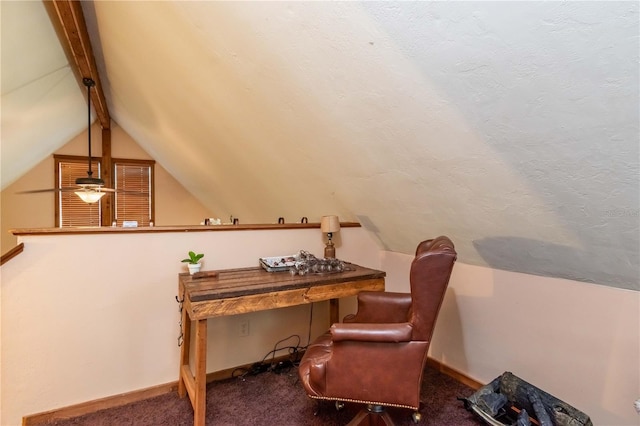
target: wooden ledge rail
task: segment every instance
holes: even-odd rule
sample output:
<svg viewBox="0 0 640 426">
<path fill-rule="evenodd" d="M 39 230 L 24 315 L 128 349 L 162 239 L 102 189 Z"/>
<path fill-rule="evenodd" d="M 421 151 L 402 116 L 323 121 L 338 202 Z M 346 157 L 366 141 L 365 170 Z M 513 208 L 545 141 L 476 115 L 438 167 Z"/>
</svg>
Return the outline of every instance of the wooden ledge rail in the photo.
<svg viewBox="0 0 640 426">
<path fill-rule="evenodd" d="M 254 224 L 222 225 L 205 225 L 171 226 L 137 227 L 133 228 L 115 227 L 108 226 L 102 227 L 51 228 L 37 228 L 17 229 L 9 230 L 12 234 L 17 236 L 36 235 L 60 235 L 85 234 L 137 233 L 182 232 L 205 232 L 228 231 L 268 230 L 291 229 L 299 229 L 320 228 L 320 222 L 315 223 L 296 223 L 274 224 Z M 361 227 L 361 224 L 357 222 L 340 222 L 341 228 L 356 227 Z"/>
<path fill-rule="evenodd" d="M 20 243 L 6 253 L 1 256 L 0 265 L 0 266 L 4 264 L 22 252 L 24 248 L 24 243 Z"/>
</svg>

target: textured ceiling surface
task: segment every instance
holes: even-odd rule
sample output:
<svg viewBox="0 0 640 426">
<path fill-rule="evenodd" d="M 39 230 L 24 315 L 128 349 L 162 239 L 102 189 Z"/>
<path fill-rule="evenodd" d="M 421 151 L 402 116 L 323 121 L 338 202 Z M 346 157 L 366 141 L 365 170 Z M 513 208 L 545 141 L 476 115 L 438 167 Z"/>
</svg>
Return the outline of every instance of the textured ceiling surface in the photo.
<svg viewBox="0 0 640 426">
<path fill-rule="evenodd" d="M 273 222 L 282 215 L 290 222 L 305 215 L 314 221 L 324 214 L 337 214 L 344 220 L 360 220 L 385 250 L 412 254 L 421 239 L 445 233 L 455 241 L 462 262 L 527 273 L 571 279 L 640 290 L 640 236 L 638 2 L 82 2 L 112 118 L 218 217 L 238 216 L 243 223 Z M 11 23 L 6 14 L 22 14 L 26 20 L 44 12 L 40 3 L 22 7 L 2 5 L 2 188 L 65 142 L 82 127 L 82 88 L 75 84 L 52 29 L 44 24 L 35 32 Z M 25 47 L 45 49 L 48 55 L 24 54 Z"/>
<path fill-rule="evenodd" d="M 3 189 L 88 126 L 86 103 L 71 70 L 42 3 L 38 1 L 1 1 L 0 6 L 0 34 L 1 46 L 0 53 L 1 75 L 1 156 L 0 179 Z"/>
</svg>

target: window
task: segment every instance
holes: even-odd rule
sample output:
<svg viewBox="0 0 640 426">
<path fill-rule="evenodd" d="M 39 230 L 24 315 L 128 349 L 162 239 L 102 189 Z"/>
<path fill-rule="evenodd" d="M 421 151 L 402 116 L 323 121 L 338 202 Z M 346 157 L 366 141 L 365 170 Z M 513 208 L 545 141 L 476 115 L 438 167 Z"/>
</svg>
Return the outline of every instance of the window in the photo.
<svg viewBox="0 0 640 426">
<path fill-rule="evenodd" d="M 88 226 L 95 227 L 101 226 L 101 214 L 102 202 L 88 204 L 84 202 L 72 191 L 64 192 L 60 191 L 56 193 L 55 223 L 59 228 Z M 88 162 L 88 158 L 78 157 L 54 156 L 55 162 L 55 174 L 56 188 L 76 188 L 76 179 L 82 177 L 87 177 Z M 100 165 L 98 160 L 92 159 L 92 165 L 93 177 L 100 177 Z"/>
<path fill-rule="evenodd" d="M 91 204 L 84 203 L 73 191 L 56 192 L 55 220 L 58 227 L 78 227 L 83 226 L 98 227 L 116 222 L 118 226 L 122 226 L 123 221 L 137 221 L 138 226 L 148 226 L 154 219 L 154 160 L 146 160 L 113 159 L 113 187 L 118 191 L 112 196 L 113 207 L 110 213 L 105 213 L 111 218 L 107 224 L 102 223 L 103 208 L 110 209 L 109 204 L 104 202 L 110 194 L 105 195 L 99 202 Z M 57 188 L 76 188 L 75 180 L 79 177 L 87 177 L 87 157 L 60 156 L 54 155 L 56 175 L 55 179 Z M 93 158 L 92 167 L 93 177 L 101 177 L 100 158 Z"/>
<path fill-rule="evenodd" d="M 115 220 L 118 226 L 122 226 L 123 221 L 137 221 L 139 226 L 148 226 L 153 220 L 154 205 L 152 196 L 153 176 L 153 161 L 136 160 L 114 160 L 114 188 L 118 191 L 115 195 Z"/>
</svg>

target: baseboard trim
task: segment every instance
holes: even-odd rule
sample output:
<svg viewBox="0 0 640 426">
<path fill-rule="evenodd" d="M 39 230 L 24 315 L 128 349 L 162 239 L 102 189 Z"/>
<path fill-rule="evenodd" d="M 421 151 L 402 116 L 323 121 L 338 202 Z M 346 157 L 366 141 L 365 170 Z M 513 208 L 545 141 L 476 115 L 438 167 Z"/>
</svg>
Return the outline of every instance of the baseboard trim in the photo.
<svg viewBox="0 0 640 426">
<path fill-rule="evenodd" d="M 177 381 L 169 383 L 163 384 L 143 389 L 106 397 L 74 405 L 52 410 L 23 417 L 22 426 L 35 426 L 47 424 L 55 420 L 72 418 L 105 409 L 113 408 L 146 399 L 165 394 L 173 391 L 177 391 Z"/>
<path fill-rule="evenodd" d="M 40 413 L 24 416 L 22 422 L 22 426 L 35 426 L 44 425 L 54 420 L 71 418 L 91 413 L 100 410 L 114 408 L 131 403 L 177 391 L 177 381 L 173 381 L 168 383 L 125 393 L 85 402 Z M 223 380 L 233 377 L 234 373 L 241 369 L 250 369 L 254 363 L 251 363 L 232 368 L 209 373 L 207 375 L 207 383 Z M 291 355 L 284 355 L 269 360 L 273 362 L 278 362 L 288 360 Z"/>
<path fill-rule="evenodd" d="M 47 424 L 55 420 L 72 418 L 105 409 L 114 408 L 131 403 L 177 391 L 177 381 L 168 383 L 99 399 L 23 417 L 22 426 L 38 426 Z M 426 365 L 476 390 L 484 385 L 456 370 L 443 364 L 439 361 L 428 357 Z M 239 369 L 250 369 L 253 363 L 240 366 L 207 374 L 207 383 L 228 379 Z M 274 358 L 274 362 L 288 360 L 289 355 Z"/>
<path fill-rule="evenodd" d="M 427 365 L 469 387 L 476 390 L 485 385 L 477 381 L 476 380 L 453 368 L 448 366 L 433 358 L 429 357 L 427 360 Z"/>
</svg>

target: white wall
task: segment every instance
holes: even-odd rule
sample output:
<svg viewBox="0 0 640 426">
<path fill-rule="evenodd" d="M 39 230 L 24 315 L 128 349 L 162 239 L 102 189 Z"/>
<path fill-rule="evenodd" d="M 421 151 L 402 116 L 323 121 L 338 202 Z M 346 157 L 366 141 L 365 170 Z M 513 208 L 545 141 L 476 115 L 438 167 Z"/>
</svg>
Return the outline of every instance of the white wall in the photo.
<svg viewBox="0 0 640 426">
<path fill-rule="evenodd" d="M 244 224 L 305 216 L 326 208 L 346 220 L 368 220 L 370 228 L 390 251 L 412 254 L 418 236 L 440 231 L 453 238 L 464 263 L 639 290 L 640 252 L 640 182 L 638 29 L 640 10 L 639 1 L 260 1 L 95 1 L 81 3 L 95 20 L 89 25 L 93 41 L 104 50 L 96 59 L 109 58 L 109 66 L 102 69 L 114 119 L 191 193 L 219 217 L 238 216 Z M 160 48 L 168 57 L 153 52 Z"/>
<path fill-rule="evenodd" d="M 1 268 L 1 388 L 0 425 L 19 425 L 23 416 L 177 380 L 179 350 L 176 344 L 178 332 L 177 274 L 185 269 L 179 261 L 189 249 L 205 253 L 205 270 L 255 265 L 258 257 L 296 252 L 302 248 L 321 255 L 323 243 L 318 230 L 289 230 L 48 236 L 23 238 L 26 250 Z M 638 419 L 632 404 L 640 395 L 638 363 L 640 302 L 638 293 L 597 285 L 500 271 L 457 262 L 431 348 L 431 357 L 485 384 L 507 370 L 586 412 L 596 425 L 637 425 Z M 210 341 L 222 349 L 209 351 L 208 371 L 214 371 L 261 359 L 277 341 L 297 332 L 306 344 L 309 305 L 250 314 L 250 337 L 237 337 L 239 316 L 215 319 L 209 322 Z M 387 290 L 408 291 L 408 268 L 413 257 L 389 252 L 380 252 L 364 228 L 342 228 L 337 239 L 337 257 L 387 271 Z M 315 305 L 312 338 L 325 330 L 327 323 L 326 303 Z M 341 316 L 354 309 L 353 300 L 348 300 Z"/>
<path fill-rule="evenodd" d="M 321 256 L 323 248 L 322 235 L 318 229 L 288 230 L 192 232 L 165 233 L 37 236 L 23 237 L 25 251 L 2 267 L 1 334 L 2 347 L 1 372 L 2 386 L 1 425 L 19 425 L 23 416 L 177 380 L 179 358 L 178 337 L 177 273 L 187 271 L 181 261 L 189 249 L 204 253 L 204 270 L 256 265 L 259 257 L 295 253 L 302 248 Z M 251 335 L 238 338 L 239 316 L 209 320 L 210 346 L 207 371 L 215 371 L 263 359 L 278 340 L 299 333 L 303 346 L 307 342 L 310 305 L 248 314 Z M 378 268 L 379 252 L 363 228 L 343 228 L 337 239 L 337 257 L 365 266 Z M 313 338 L 328 328 L 328 306 L 326 302 L 314 306 Z"/>
<path fill-rule="evenodd" d="M 430 350 L 431 357 L 483 383 L 487 383 L 505 371 L 509 371 L 581 410 L 590 416 L 594 425 L 639 425 L 639 418 L 632 404 L 640 395 L 640 334 L 639 330 L 640 296 L 638 292 L 573 281 L 522 274 L 463 264 L 458 262 L 455 266 Z M 384 252 L 380 268 L 387 272 L 387 290 L 408 291 L 408 271 L 413 256 Z"/>
</svg>

